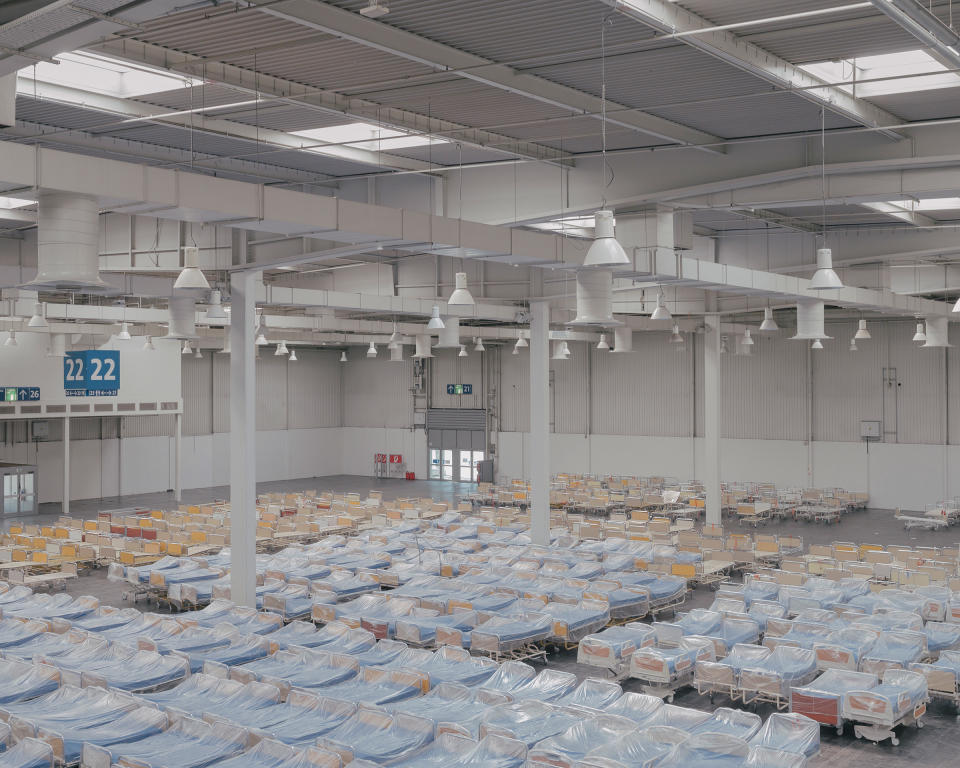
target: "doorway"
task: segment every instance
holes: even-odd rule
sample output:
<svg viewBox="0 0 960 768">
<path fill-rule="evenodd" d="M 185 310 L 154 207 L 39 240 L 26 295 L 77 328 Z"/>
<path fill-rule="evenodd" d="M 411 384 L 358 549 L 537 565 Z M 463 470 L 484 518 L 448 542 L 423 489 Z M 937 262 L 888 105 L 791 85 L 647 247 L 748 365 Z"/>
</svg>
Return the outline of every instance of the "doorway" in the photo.
<svg viewBox="0 0 960 768">
<path fill-rule="evenodd" d="M 477 464 L 484 459 L 485 432 L 481 430 L 458 430 L 439 429 L 428 431 L 429 479 L 465 482 L 477 482 Z"/>
</svg>

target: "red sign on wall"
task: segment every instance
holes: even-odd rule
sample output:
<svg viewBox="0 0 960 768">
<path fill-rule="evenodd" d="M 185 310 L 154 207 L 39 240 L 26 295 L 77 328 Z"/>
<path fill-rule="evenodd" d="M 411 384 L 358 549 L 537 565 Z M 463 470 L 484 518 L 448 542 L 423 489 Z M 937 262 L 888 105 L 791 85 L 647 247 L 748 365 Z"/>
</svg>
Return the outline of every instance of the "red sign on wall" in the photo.
<svg viewBox="0 0 960 768">
<path fill-rule="evenodd" d="M 387 463 L 387 455 L 382 453 L 375 453 L 375 463 Z"/>
<path fill-rule="evenodd" d="M 391 454 L 389 457 L 389 463 L 394 464 L 398 464 L 402 463 L 402 455 L 398 454 Z"/>
</svg>

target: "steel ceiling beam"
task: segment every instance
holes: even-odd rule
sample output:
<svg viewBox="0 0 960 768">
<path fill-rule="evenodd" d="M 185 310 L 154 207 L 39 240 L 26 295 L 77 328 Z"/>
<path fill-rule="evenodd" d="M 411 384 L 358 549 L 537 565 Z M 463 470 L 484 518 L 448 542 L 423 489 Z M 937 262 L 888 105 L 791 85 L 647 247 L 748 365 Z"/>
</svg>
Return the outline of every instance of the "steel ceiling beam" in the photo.
<svg viewBox="0 0 960 768">
<path fill-rule="evenodd" d="M 245 93 L 315 109 L 323 113 L 340 115 L 377 124 L 410 133 L 439 136 L 454 143 L 502 152 L 529 159 L 572 166 L 574 162 L 571 155 L 554 148 L 395 107 L 386 107 L 376 102 L 341 94 L 332 90 L 319 90 L 297 82 L 261 73 L 227 63 L 216 61 L 130 38 L 109 40 L 92 49 L 119 58 L 168 70 L 229 86 Z"/>
<path fill-rule="evenodd" d="M 571 110 L 572 116 L 586 115 L 600 120 L 601 105 L 600 97 L 529 74 L 490 60 L 333 6 L 319 0 L 247 0 L 249 6 L 261 6 L 264 13 L 324 32 L 369 47 L 432 67 L 440 71 L 452 71 L 459 76 L 563 109 Z M 719 144 L 723 140 L 707 133 L 642 111 L 608 101 L 608 107 L 616 113 L 607 116 L 607 123 L 681 145 Z M 722 147 L 712 146 L 703 151 L 722 152 Z"/>
<path fill-rule="evenodd" d="M 787 91 L 794 91 L 798 95 L 850 120 L 869 127 L 898 124 L 900 119 L 869 102 L 858 98 L 751 43 L 723 30 L 710 31 L 715 25 L 667 0 L 601 0 L 606 4 L 628 16 L 668 35 L 686 33 L 679 40 L 718 59 L 750 73 Z M 903 138 L 901 134 L 886 129 L 882 134 L 895 139 Z"/>
</svg>

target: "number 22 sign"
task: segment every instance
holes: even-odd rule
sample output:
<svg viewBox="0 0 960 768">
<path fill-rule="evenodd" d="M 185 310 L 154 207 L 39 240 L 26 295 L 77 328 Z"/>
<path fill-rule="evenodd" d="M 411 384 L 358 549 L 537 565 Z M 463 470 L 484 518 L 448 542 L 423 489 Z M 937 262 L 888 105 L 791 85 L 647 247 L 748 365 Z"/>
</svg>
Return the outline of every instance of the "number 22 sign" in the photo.
<svg viewBox="0 0 960 768">
<path fill-rule="evenodd" d="M 77 352 L 69 352 L 64 359 L 64 388 L 67 394 L 75 396 L 102 395 L 117 395 L 120 385 L 119 350 L 86 350 Z"/>
</svg>

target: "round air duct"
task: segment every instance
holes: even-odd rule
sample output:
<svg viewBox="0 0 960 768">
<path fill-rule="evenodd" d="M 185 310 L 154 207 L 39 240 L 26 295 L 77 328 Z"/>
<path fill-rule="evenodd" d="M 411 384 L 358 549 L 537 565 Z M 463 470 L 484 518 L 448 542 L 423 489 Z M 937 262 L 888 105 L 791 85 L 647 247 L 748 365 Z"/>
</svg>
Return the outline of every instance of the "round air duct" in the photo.
<svg viewBox="0 0 960 768">
<path fill-rule="evenodd" d="M 396 345 L 390 348 L 390 362 L 403 362 L 403 349 L 401 344 L 397 343 Z"/>
<path fill-rule="evenodd" d="M 197 338 L 195 321 L 196 319 L 195 300 L 192 296 L 174 295 L 169 298 L 169 327 L 166 337 L 176 339 L 192 339 Z"/>
<path fill-rule="evenodd" d="M 622 326 L 614 329 L 614 334 L 615 344 L 612 353 L 625 353 L 632 352 L 633 346 L 632 341 L 633 337 L 631 328 L 627 326 Z"/>
<path fill-rule="evenodd" d="M 576 276 L 576 295 L 577 315 L 575 319 L 567 323 L 568 325 L 583 326 L 597 325 L 606 327 L 618 325 L 619 321 L 615 320 L 612 313 L 612 271 L 608 269 L 580 270 Z"/>
<path fill-rule="evenodd" d="M 941 348 L 950 347 L 948 339 L 948 333 L 949 321 L 947 317 L 926 318 L 926 338 L 922 348 Z"/>
<path fill-rule="evenodd" d="M 23 287 L 36 290 L 72 291 L 82 293 L 103 293 L 114 289 L 99 277 L 99 205 L 95 196 L 58 192 L 41 192 L 38 199 L 38 230 L 37 234 L 38 270 L 36 277 Z"/>
<path fill-rule="evenodd" d="M 416 349 L 414 356 L 416 358 L 431 358 L 433 357 L 431 349 L 431 336 L 428 334 L 419 334 L 415 336 Z"/>
<path fill-rule="evenodd" d="M 459 318 L 455 317 L 449 317 L 444 321 L 445 325 L 439 331 L 437 348 L 460 348 L 459 322 Z"/>
<path fill-rule="evenodd" d="M 817 301 L 797 302 L 797 332 L 791 339 L 804 340 L 829 339 L 824 330 L 824 303 Z"/>
</svg>

